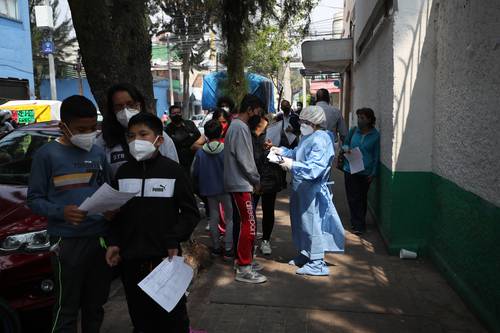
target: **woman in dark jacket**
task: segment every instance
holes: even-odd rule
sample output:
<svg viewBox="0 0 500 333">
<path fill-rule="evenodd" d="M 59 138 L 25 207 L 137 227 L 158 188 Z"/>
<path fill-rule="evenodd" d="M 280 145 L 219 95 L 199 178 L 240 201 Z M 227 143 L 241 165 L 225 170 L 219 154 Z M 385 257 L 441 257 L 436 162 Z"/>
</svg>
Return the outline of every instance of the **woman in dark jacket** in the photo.
<svg viewBox="0 0 500 333">
<path fill-rule="evenodd" d="M 262 198 L 262 203 L 263 217 L 262 221 L 263 235 L 260 247 L 262 254 L 269 255 L 272 253 L 270 240 L 275 221 L 275 205 L 277 193 L 286 188 L 286 174 L 278 165 L 268 162 L 267 157 L 269 151 L 264 148 L 265 140 L 265 131 L 269 121 L 264 117 L 250 119 L 248 124 L 252 135 L 253 143 L 253 151 L 256 164 L 261 180 L 261 193 L 254 194 L 254 208 L 256 209 L 261 196 Z"/>
</svg>

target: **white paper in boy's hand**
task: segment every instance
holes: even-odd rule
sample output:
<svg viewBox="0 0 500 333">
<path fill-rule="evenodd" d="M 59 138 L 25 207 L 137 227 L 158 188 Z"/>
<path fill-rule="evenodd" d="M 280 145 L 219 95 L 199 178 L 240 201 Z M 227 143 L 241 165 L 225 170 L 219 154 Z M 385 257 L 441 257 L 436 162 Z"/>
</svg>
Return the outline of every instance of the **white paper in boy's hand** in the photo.
<svg viewBox="0 0 500 333">
<path fill-rule="evenodd" d="M 345 153 L 344 155 L 345 157 L 349 162 L 350 173 L 353 174 L 360 172 L 364 170 L 363 156 L 361 150 L 360 152 L 359 146 L 355 148 L 351 149 L 350 153 Z"/>
<path fill-rule="evenodd" d="M 271 150 L 267 156 L 267 158 L 271 163 L 280 164 L 281 164 L 283 160 L 281 156 L 278 155 Z"/>
<path fill-rule="evenodd" d="M 96 214 L 104 213 L 108 211 L 112 211 L 117 209 L 124 205 L 128 201 L 134 197 L 135 197 L 138 192 L 121 192 L 114 189 L 105 182 L 92 196 L 88 198 L 80 205 L 79 210 L 86 211 L 89 215 Z"/>
<path fill-rule="evenodd" d="M 185 293 L 193 277 L 193 269 L 185 263 L 183 257 L 175 256 L 171 261 L 167 259 L 163 260 L 155 269 L 137 285 L 156 302 L 166 310 L 166 311 L 171 312 Z"/>
</svg>

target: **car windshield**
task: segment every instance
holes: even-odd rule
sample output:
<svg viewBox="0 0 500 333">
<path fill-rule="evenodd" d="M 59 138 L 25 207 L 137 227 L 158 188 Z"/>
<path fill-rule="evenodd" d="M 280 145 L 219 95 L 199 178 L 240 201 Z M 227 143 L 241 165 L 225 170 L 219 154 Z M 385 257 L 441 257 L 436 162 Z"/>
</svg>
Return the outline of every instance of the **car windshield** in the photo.
<svg viewBox="0 0 500 333">
<path fill-rule="evenodd" d="M 0 139 L 0 184 L 12 184 L 27 185 L 31 167 L 32 158 L 34 154 L 41 146 L 56 139 L 60 134 L 56 131 L 29 131 L 17 130 Z"/>
</svg>

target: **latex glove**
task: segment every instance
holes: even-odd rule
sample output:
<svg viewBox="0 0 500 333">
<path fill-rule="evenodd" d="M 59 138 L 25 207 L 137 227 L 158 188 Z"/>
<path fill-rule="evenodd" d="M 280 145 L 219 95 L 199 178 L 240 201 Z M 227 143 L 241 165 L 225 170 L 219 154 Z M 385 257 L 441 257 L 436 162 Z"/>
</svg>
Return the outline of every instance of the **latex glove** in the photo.
<svg viewBox="0 0 500 333">
<path fill-rule="evenodd" d="M 286 171 L 290 171 L 292 169 L 293 159 L 285 157 L 282 157 L 283 161 L 284 162 L 280 163 L 281 168 Z"/>
<path fill-rule="evenodd" d="M 283 149 L 279 147 L 273 147 L 275 146 L 271 147 L 270 151 L 278 155 L 283 155 L 284 151 Z"/>
</svg>

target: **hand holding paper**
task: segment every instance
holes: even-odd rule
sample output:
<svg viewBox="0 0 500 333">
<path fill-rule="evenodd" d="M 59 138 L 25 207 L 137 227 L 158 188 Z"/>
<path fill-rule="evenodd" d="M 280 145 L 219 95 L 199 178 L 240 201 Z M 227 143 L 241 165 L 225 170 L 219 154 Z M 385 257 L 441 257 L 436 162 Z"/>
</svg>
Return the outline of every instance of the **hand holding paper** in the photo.
<svg viewBox="0 0 500 333">
<path fill-rule="evenodd" d="M 185 263 L 183 257 L 176 256 L 171 260 L 164 260 L 147 276 L 138 284 L 141 289 L 168 312 L 172 311 L 186 291 L 193 277 L 193 269 Z"/>
<path fill-rule="evenodd" d="M 138 192 L 133 193 L 127 192 L 121 192 L 114 189 L 105 182 L 93 195 L 85 200 L 78 208 L 80 210 L 88 213 L 89 214 L 99 214 L 118 209 L 131 199 L 136 196 Z"/>
<path fill-rule="evenodd" d="M 359 147 L 357 147 L 352 149 L 344 155 L 347 160 L 349 161 L 350 173 L 353 174 L 360 172 L 364 170 L 363 156 L 361 151 L 360 151 Z"/>
</svg>

